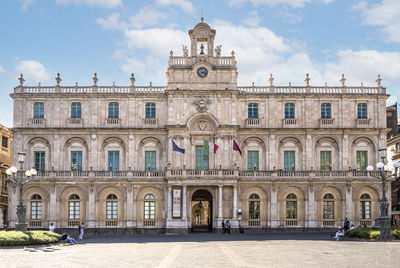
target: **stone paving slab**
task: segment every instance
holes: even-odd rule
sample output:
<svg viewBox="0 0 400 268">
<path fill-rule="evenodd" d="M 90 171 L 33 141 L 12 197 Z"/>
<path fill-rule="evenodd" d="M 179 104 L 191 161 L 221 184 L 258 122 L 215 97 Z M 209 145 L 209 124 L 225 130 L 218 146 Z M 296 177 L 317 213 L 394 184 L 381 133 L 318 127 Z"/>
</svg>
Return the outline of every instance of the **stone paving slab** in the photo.
<svg viewBox="0 0 400 268">
<path fill-rule="evenodd" d="M 51 245 L 20 248 L 0 248 L 0 267 L 129 267 L 292 267 L 399 267 L 400 242 L 341 241 L 329 241 L 329 233 L 276 233 L 223 235 L 214 233 L 202 233 L 200 234 L 178 235 L 169 236 L 159 235 L 116 236 L 91 237 L 79 241 L 79 245 L 71 246 Z"/>
</svg>

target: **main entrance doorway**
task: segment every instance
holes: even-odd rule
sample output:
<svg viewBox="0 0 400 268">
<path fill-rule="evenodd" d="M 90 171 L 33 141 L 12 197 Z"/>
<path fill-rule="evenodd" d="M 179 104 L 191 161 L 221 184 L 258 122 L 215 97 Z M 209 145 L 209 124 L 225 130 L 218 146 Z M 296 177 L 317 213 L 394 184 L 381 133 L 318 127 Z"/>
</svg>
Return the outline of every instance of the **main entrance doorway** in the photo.
<svg viewBox="0 0 400 268">
<path fill-rule="evenodd" d="M 191 206 L 191 212 L 192 232 L 207 232 L 212 231 L 212 196 L 210 192 L 204 189 L 200 189 L 195 192 L 192 197 Z"/>
</svg>

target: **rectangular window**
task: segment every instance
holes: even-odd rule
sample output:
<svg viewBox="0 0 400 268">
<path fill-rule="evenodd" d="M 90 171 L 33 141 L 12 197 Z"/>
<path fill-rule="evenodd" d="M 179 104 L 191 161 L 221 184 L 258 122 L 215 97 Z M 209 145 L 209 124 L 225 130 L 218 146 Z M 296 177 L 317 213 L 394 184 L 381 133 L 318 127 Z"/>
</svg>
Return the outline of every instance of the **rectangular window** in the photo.
<svg viewBox="0 0 400 268">
<path fill-rule="evenodd" d="M 286 103 L 285 106 L 285 119 L 294 119 L 295 117 L 295 104 L 293 103 Z"/>
<path fill-rule="evenodd" d="M 146 107 L 145 112 L 146 112 L 145 117 L 147 119 L 155 119 L 156 117 L 156 104 L 154 103 L 146 103 Z"/>
<path fill-rule="evenodd" d="M 368 164 L 368 152 L 366 151 L 357 151 L 356 154 L 356 158 L 357 170 L 364 171 L 365 171 Z"/>
<path fill-rule="evenodd" d="M 286 201 L 286 219 L 297 219 L 297 201 Z"/>
<path fill-rule="evenodd" d="M 257 151 L 248 151 L 248 169 L 249 171 L 254 170 L 252 171 L 259 170 L 259 152 Z"/>
<path fill-rule="evenodd" d="M 248 118 L 251 119 L 257 119 L 258 117 L 258 104 L 256 103 L 252 103 L 248 104 Z"/>
<path fill-rule="evenodd" d="M 209 167 L 209 151 L 206 149 L 204 149 L 204 146 L 196 146 L 196 169 L 208 169 Z"/>
<path fill-rule="evenodd" d="M 323 204 L 323 219 L 334 219 L 334 201 L 324 201 Z"/>
<path fill-rule="evenodd" d="M 71 151 L 71 170 L 74 171 L 78 171 L 82 170 L 82 151 Z"/>
<path fill-rule="evenodd" d="M 69 204 L 69 219 L 72 220 L 76 220 L 80 219 L 80 202 L 78 201 L 70 201 Z"/>
<path fill-rule="evenodd" d="M 106 219 L 114 219 L 112 220 L 118 219 L 118 201 L 107 201 L 106 204 Z"/>
<path fill-rule="evenodd" d="M 260 219 L 260 201 L 249 201 L 249 219 Z"/>
<path fill-rule="evenodd" d="M 155 218 L 155 202 L 153 201 L 145 201 L 144 204 L 144 219 L 147 220 L 154 220 Z"/>
<path fill-rule="evenodd" d="M 44 104 L 40 102 L 38 102 L 34 104 L 34 118 L 44 118 Z"/>
<path fill-rule="evenodd" d="M 38 171 L 44 171 L 45 169 L 45 152 L 41 151 L 38 151 L 34 152 L 34 168 Z"/>
<path fill-rule="evenodd" d="M 360 211 L 360 215 L 362 219 L 371 219 L 371 210 L 370 212 L 371 202 L 369 201 L 361 201 Z"/>
<path fill-rule="evenodd" d="M 119 170 L 119 151 L 108 151 L 108 165 L 109 171 L 114 171 Z"/>
<path fill-rule="evenodd" d="M 357 115 L 358 119 L 367 119 L 367 104 L 365 103 L 359 103 L 357 106 Z"/>
<path fill-rule="evenodd" d="M 118 103 L 114 102 L 110 102 L 112 103 L 109 103 L 108 118 L 119 118 L 119 107 Z"/>
<path fill-rule="evenodd" d="M 320 170 L 323 171 L 330 171 L 331 169 L 332 160 L 331 157 L 331 151 L 320 151 Z"/>
<path fill-rule="evenodd" d="M 156 169 L 156 151 L 145 151 L 145 169 L 148 171 L 155 171 Z"/>
<path fill-rule="evenodd" d="M 3 136 L 2 139 L 2 147 L 4 148 L 8 148 L 8 138 Z"/>
<path fill-rule="evenodd" d="M 294 171 L 295 169 L 295 151 L 284 151 L 284 167 L 285 171 Z"/>
<path fill-rule="evenodd" d="M 331 118 L 331 104 L 329 103 L 322 103 L 321 106 L 321 118 L 323 119 L 327 119 Z"/>
<path fill-rule="evenodd" d="M 75 103 L 72 103 L 71 108 L 71 118 L 81 118 L 81 103 L 77 102 L 73 102 Z"/>
<path fill-rule="evenodd" d="M 40 201 L 32 201 L 31 204 L 31 220 L 41 220 L 42 218 L 42 202 Z"/>
</svg>

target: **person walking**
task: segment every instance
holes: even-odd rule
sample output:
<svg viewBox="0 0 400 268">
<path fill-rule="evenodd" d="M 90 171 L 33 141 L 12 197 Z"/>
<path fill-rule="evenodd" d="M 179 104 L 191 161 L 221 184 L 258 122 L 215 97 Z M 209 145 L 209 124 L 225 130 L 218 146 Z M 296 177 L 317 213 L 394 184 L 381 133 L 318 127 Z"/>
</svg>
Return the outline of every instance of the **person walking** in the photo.
<svg viewBox="0 0 400 268">
<path fill-rule="evenodd" d="M 224 220 L 221 221 L 222 231 L 225 235 L 226 233 L 226 229 Z"/>
<path fill-rule="evenodd" d="M 231 225 L 232 225 L 230 221 L 228 219 L 226 223 L 227 227 L 227 233 L 230 234 L 231 234 Z"/>
<path fill-rule="evenodd" d="M 54 232 L 55 228 L 53 224 L 54 223 L 50 223 L 49 230 L 49 232 Z"/>
<path fill-rule="evenodd" d="M 79 239 L 83 239 L 84 232 L 85 226 L 83 222 L 81 223 L 83 224 L 79 225 Z"/>
</svg>

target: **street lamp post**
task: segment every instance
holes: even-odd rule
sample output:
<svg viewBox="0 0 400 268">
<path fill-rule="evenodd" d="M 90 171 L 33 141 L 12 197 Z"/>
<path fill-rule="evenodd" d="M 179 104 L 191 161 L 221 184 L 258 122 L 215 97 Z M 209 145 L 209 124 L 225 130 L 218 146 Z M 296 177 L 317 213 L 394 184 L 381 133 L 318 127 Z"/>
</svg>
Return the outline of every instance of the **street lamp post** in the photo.
<svg viewBox="0 0 400 268">
<path fill-rule="evenodd" d="M 21 152 L 19 153 L 18 154 L 18 161 L 20 164 L 20 174 L 19 179 L 15 176 L 15 172 L 16 174 L 18 170 L 15 166 L 13 166 L 6 170 L 6 174 L 9 176 L 9 180 L 13 182 L 14 183 L 19 185 L 19 203 L 17 207 L 17 210 L 18 222 L 16 225 L 16 230 L 19 231 L 26 231 L 27 229 L 26 216 L 26 207 L 23 203 L 23 184 L 27 183 L 33 179 L 33 178 L 37 173 L 38 172 L 34 169 L 28 170 L 25 172 L 26 180 L 23 176 L 23 166 L 24 158 L 26 154 Z"/>
<path fill-rule="evenodd" d="M 377 163 L 376 166 L 379 171 L 378 176 L 373 175 L 370 173 L 374 170 L 374 166 L 368 166 L 367 169 L 371 176 L 382 180 L 382 197 L 379 201 L 380 207 L 380 215 L 378 218 L 381 236 L 381 240 L 391 240 L 391 219 L 388 213 L 389 204 L 388 200 L 386 196 L 386 180 L 392 177 L 396 176 L 397 173 L 400 166 L 400 162 L 395 162 L 393 165 L 395 169 L 394 174 L 390 175 L 386 175 L 385 171 L 392 171 L 392 167 L 388 165 L 385 165 L 386 149 L 380 149 L 379 154 L 382 161 Z"/>
</svg>

